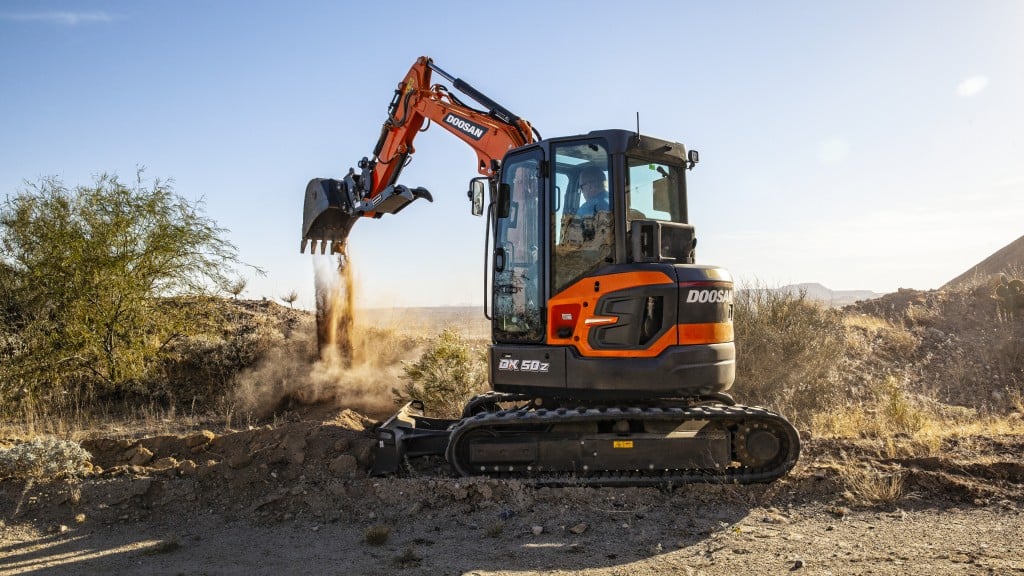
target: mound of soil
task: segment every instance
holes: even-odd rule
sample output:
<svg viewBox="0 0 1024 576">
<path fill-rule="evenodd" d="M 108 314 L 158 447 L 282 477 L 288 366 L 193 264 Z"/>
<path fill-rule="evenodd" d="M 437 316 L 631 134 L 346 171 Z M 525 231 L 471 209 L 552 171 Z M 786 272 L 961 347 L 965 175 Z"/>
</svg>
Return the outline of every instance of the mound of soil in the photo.
<svg viewBox="0 0 1024 576">
<path fill-rule="evenodd" d="M 1010 314 L 1002 306 L 989 285 L 982 285 L 970 290 L 937 290 L 923 291 L 906 289 L 871 300 L 859 302 L 843 309 L 846 314 L 864 314 L 886 319 L 899 334 L 898 346 L 875 341 L 868 358 L 858 358 L 859 363 L 875 361 L 864 374 L 893 373 L 912 390 L 944 403 L 1003 414 L 1020 410 L 1020 400 L 1024 394 L 1024 314 Z"/>
</svg>

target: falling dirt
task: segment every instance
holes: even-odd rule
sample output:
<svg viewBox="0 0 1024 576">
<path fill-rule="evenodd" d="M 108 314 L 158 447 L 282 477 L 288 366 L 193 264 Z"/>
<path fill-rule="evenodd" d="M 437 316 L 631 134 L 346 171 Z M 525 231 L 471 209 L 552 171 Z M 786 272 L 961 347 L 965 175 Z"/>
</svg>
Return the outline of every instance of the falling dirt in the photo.
<svg viewBox="0 0 1024 576">
<path fill-rule="evenodd" d="M 347 243 L 336 255 L 336 269 L 334 273 L 325 267 L 317 266 L 315 270 L 317 335 L 320 360 L 327 362 L 335 362 L 345 367 L 350 366 L 353 355 L 353 329 L 355 321 L 355 296 L 356 288 L 353 279 L 351 260 L 347 253 Z"/>
</svg>

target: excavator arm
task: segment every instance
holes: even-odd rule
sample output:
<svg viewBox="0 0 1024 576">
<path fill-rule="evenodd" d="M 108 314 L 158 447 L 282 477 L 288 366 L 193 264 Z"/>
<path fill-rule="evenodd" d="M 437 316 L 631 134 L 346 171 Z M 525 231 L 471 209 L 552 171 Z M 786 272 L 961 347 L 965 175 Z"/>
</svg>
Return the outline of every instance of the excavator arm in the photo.
<svg viewBox="0 0 1024 576">
<path fill-rule="evenodd" d="M 351 227 L 361 217 L 379 217 L 386 213 L 397 213 L 418 198 L 433 199 L 429 192 L 423 187 L 411 188 L 397 183 L 402 170 L 410 162 L 415 150 L 413 140 L 431 122 L 438 124 L 474 149 L 478 157 L 477 170 L 481 175 L 494 178 L 501 159 L 508 150 L 533 142 L 540 138 L 529 122 L 517 116 L 460 79 L 450 76 L 426 57 L 419 57 L 397 87 L 371 158 L 364 157 L 357 165 L 360 170 L 351 169 L 343 179 L 315 178 L 308 184 L 305 197 L 301 251 L 311 242 L 311 251 L 315 252 L 319 241 L 321 253 L 342 251 Z M 474 109 L 463 102 L 444 85 L 430 83 L 434 72 L 450 82 L 454 88 L 487 109 Z"/>
</svg>

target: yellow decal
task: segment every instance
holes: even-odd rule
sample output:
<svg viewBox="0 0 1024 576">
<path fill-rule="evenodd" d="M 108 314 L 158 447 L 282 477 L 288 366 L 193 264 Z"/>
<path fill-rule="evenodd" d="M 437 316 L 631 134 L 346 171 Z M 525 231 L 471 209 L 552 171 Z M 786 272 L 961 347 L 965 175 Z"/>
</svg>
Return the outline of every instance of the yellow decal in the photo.
<svg viewBox="0 0 1024 576">
<path fill-rule="evenodd" d="M 613 448 L 620 449 L 620 448 L 629 449 L 633 449 L 633 441 L 613 441 Z"/>
</svg>

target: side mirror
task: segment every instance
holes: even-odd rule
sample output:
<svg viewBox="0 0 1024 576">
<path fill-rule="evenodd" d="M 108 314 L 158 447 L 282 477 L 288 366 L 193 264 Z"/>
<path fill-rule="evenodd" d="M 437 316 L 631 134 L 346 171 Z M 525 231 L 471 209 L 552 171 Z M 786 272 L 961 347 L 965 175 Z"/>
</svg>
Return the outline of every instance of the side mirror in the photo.
<svg viewBox="0 0 1024 576">
<path fill-rule="evenodd" d="M 471 213 L 475 216 L 479 216 L 483 214 L 484 208 L 485 180 L 481 178 L 482 179 L 474 179 L 470 181 L 470 187 L 467 195 L 471 202 Z"/>
</svg>

